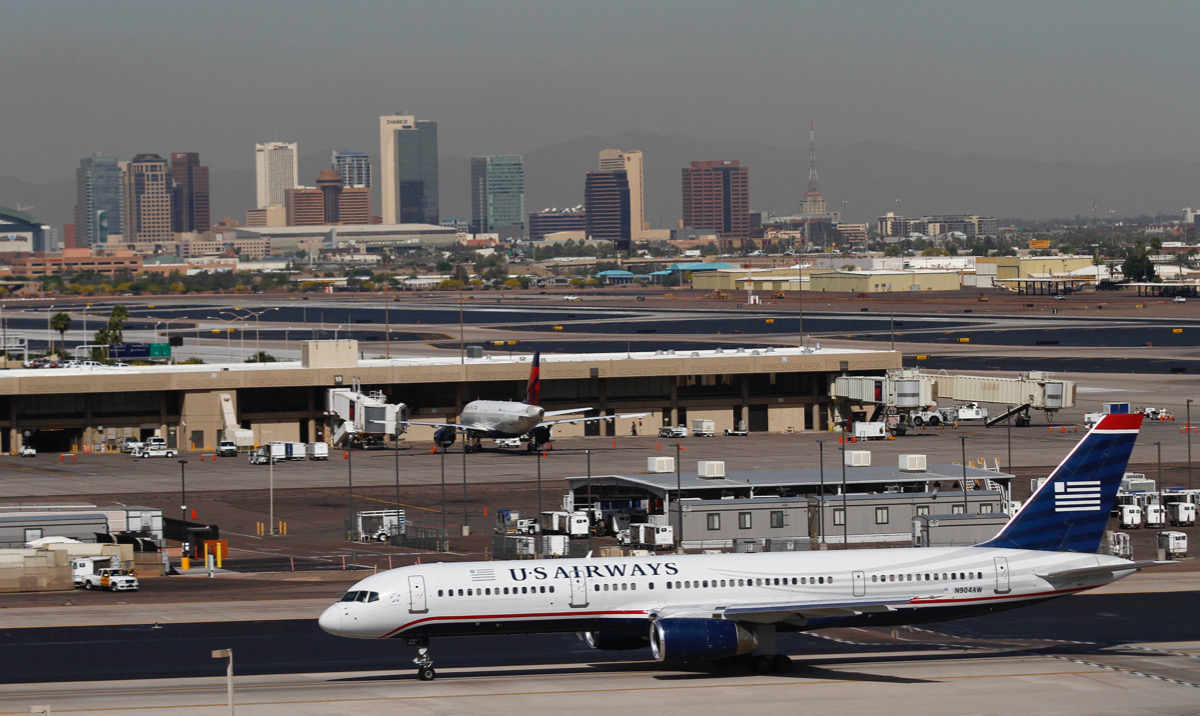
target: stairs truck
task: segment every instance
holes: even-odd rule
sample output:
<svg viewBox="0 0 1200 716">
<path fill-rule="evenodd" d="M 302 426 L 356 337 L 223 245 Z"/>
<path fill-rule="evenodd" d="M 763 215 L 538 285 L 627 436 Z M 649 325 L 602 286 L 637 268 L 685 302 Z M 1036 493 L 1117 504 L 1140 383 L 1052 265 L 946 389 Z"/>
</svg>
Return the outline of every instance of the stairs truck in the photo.
<svg viewBox="0 0 1200 716">
<path fill-rule="evenodd" d="M 254 434 L 252 430 L 241 428 L 236 417 L 236 411 L 231 393 L 220 393 L 219 400 L 224 421 L 221 439 L 235 443 L 237 453 L 253 450 L 256 442 Z"/>
</svg>

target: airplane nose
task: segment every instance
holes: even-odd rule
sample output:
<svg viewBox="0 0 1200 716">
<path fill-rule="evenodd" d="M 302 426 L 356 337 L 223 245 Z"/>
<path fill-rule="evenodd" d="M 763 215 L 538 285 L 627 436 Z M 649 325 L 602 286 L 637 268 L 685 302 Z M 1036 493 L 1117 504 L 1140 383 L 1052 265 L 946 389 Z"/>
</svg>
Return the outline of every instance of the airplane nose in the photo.
<svg viewBox="0 0 1200 716">
<path fill-rule="evenodd" d="M 328 633 L 341 636 L 343 634 L 342 630 L 343 612 L 339 607 L 341 605 L 334 605 L 327 608 L 319 618 L 318 623 L 321 629 Z"/>
</svg>

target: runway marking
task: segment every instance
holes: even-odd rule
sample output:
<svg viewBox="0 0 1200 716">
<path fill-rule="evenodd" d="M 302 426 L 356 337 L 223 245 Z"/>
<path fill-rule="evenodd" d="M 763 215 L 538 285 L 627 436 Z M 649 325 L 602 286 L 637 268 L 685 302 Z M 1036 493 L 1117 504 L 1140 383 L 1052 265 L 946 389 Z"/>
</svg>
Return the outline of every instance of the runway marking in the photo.
<svg viewBox="0 0 1200 716">
<path fill-rule="evenodd" d="M 402 507 L 436 513 L 442 512 L 436 509 L 394 502 L 394 501 L 358 495 L 351 495 L 362 500 L 379 502 L 384 504 L 395 505 Z M 339 491 L 323 490 L 315 488 L 306 488 L 311 492 L 336 495 L 341 496 L 345 494 Z"/>
</svg>

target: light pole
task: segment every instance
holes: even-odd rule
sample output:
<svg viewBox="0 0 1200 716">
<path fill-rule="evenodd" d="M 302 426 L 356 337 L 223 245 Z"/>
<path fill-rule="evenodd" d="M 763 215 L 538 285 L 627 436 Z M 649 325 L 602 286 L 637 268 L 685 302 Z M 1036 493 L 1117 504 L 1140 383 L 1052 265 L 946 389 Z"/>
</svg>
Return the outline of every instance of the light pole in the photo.
<svg viewBox="0 0 1200 716">
<path fill-rule="evenodd" d="M 467 443 L 464 439 L 462 462 L 463 490 L 463 520 L 461 533 L 465 536 L 468 534 L 468 528 L 467 485 Z"/>
<path fill-rule="evenodd" d="M 591 486 L 591 481 L 592 477 L 590 459 L 590 449 L 585 450 L 587 483 L 588 517 L 588 552 L 591 553 L 593 548 L 593 527 L 591 523 L 594 513 Z"/>
<path fill-rule="evenodd" d="M 353 448 L 352 444 L 347 443 L 346 453 L 348 466 L 348 486 L 350 519 L 350 529 L 351 541 L 355 541 L 358 531 L 355 517 L 352 475 L 352 460 Z"/>
<path fill-rule="evenodd" d="M 269 441 L 264 441 L 268 445 L 267 450 L 269 469 L 269 522 L 270 528 L 269 535 L 275 536 L 275 529 L 273 487 L 273 478 L 274 458 L 269 446 Z M 261 431 L 260 436 L 270 435 L 273 436 L 273 431 Z"/>
<path fill-rule="evenodd" d="M 1188 489 L 1192 490 L 1192 461 L 1191 438 L 1192 429 L 1190 421 L 1190 405 L 1193 401 L 1192 397 L 1186 400 L 1186 418 L 1185 429 L 1187 437 L 1187 471 Z"/>
<path fill-rule="evenodd" d="M 188 559 L 188 535 L 186 513 L 187 515 L 186 496 L 186 465 L 188 461 L 181 458 L 178 462 L 181 468 L 181 561 Z"/>
<path fill-rule="evenodd" d="M 960 435 L 962 454 L 962 485 L 964 513 L 965 516 L 968 512 L 967 487 L 967 481 L 965 445 L 966 435 Z"/>
<path fill-rule="evenodd" d="M 440 452 L 441 452 L 441 539 L 439 551 L 445 551 L 447 535 L 446 514 L 446 491 L 445 468 L 445 461 L 446 445 L 442 444 Z"/>
<path fill-rule="evenodd" d="M 259 317 L 264 314 L 270 311 L 275 311 L 279 310 L 279 307 L 271 307 L 257 312 L 246 309 L 238 309 L 244 311 L 249 315 L 255 317 L 255 327 L 256 331 L 255 346 L 255 358 L 258 362 L 260 355 L 259 328 Z"/>
<path fill-rule="evenodd" d="M 892 284 L 888 284 L 889 304 L 889 313 L 890 335 L 891 344 L 890 348 L 893 352 L 895 349 L 895 345 L 894 341 L 895 337 L 894 328 L 894 295 L 892 292 Z"/>
<path fill-rule="evenodd" d="M 542 536 L 540 526 L 540 521 L 543 507 L 542 500 L 542 474 L 541 467 L 542 451 L 537 449 L 537 513 L 536 517 L 539 528 L 537 534 L 535 545 L 535 554 L 539 559 L 542 555 Z"/>
<path fill-rule="evenodd" d="M 399 440 L 399 424 L 397 421 L 393 428 L 393 439 L 394 443 L 393 447 L 394 457 L 396 498 L 396 534 L 399 535 L 399 528 L 400 492 L 399 452 L 398 442 Z M 398 544 L 398 542 L 393 542 L 393 544 Z"/>
<path fill-rule="evenodd" d="M 845 443 L 842 443 L 840 449 L 842 453 L 842 484 L 841 488 L 842 496 L 843 549 L 848 549 L 849 545 L 848 540 L 848 514 L 847 491 L 846 466 Z"/>
<path fill-rule="evenodd" d="M 53 345 L 51 329 L 51 317 L 54 307 L 53 305 L 50 305 L 47 310 L 46 316 L 47 324 L 47 340 L 49 348 L 47 350 L 47 355 L 53 352 Z"/>
<path fill-rule="evenodd" d="M 1160 510 L 1163 510 L 1163 498 L 1162 494 L 1163 490 L 1162 475 L 1161 448 L 1161 441 L 1154 441 L 1157 451 L 1157 481 L 1158 503 Z M 1161 514 L 1163 518 L 1163 523 L 1165 527 L 1165 510 Z"/>
<path fill-rule="evenodd" d="M 675 463 L 677 482 L 677 495 L 676 493 L 677 507 L 678 540 L 677 547 L 679 553 L 683 553 L 683 526 L 682 503 L 681 463 L 681 445 L 677 440 L 676 447 L 676 459 Z"/>
<path fill-rule="evenodd" d="M 231 338 L 230 334 L 233 329 L 227 327 L 225 330 L 227 337 L 227 362 L 232 363 L 231 344 Z M 208 320 L 213 320 L 228 324 L 238 320 L 241 317 L 237 317 L 228 319 L 217 316 L 210 316 L 205 319 Z"/>
<path fill-rule="evenodd" d="M 178 320 L 182 320 L 188 318 L 185 316 L 179 316 L 169 319 L 159 319 L 153 316 L 147 316 L 147 319 L 156 321 L 155 326 L 155 332 L 157 335 L 157 327 L 160 323 L 165 324 L 166 328 L 164 335 L 168 340 L 168 345 L 170 341 L 170 324 Z M 173 351 L 171 351 L 171 363 L 176 364 L 176 359 Z M 85 341 L 86 339 L 86 323 L 85 325 Z"/>
<path fill-rule="evenodd" d="M 819 543 L 823 545 L 825 541 L 824 538 L 823 519 L 825 502 L 824 497 L 824 478 L 823 447 L 826 440 L 817 440 L 819 447 L 819 466 L 820 484 L 818 510 Z"/>
</svg>

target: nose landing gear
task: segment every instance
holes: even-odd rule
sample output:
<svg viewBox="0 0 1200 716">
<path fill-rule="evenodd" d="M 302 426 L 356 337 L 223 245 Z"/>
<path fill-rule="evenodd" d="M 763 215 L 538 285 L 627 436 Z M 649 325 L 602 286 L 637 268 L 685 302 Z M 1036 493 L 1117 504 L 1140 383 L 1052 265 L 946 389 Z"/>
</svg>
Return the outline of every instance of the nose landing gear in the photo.
<svg viewBox="0 0 1200 716">
<path fill-rule="evenodd" d="M 430 681 L 434 680 L 436 673 L 433 667 L 433 661 L 428 652 L 428 646 L 429 642 L 427 638 L 408 639 L 408 645 L 414 645 L 418 647 L 417 656 L 413 659 L 413 663 L 417 665 L 418 669 L 417 673 L 419 680 L 426 681 Z"/>
</svg>

